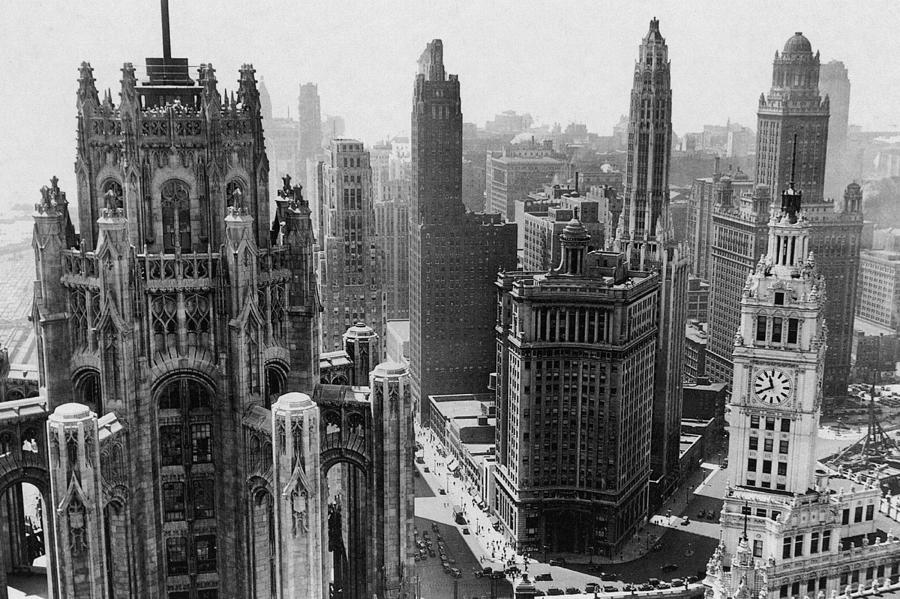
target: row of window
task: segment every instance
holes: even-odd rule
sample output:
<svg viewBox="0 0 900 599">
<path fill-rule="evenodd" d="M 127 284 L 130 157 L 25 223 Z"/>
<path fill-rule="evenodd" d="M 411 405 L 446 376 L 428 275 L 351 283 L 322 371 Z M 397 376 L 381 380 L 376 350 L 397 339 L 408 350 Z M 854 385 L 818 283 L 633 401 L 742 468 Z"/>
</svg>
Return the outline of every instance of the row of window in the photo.
<svg viewBox="0 0 900 599">
<path fill-rule="evenodd" d="M 774 439 L 770 438 L 765 438 L 763 441 L 763 451 L 768 452 L 774 451 Z M 751 436 L 749 439 L 749 450 L 759 450 L 759 436 Z M 779 440 L 779 454 L 787 454 L 789 449 L 789 440 Z"/>
<path fill-rule="evenodd" d="M 776 430 L 776 420 L 778 420 L 778 429 L 782 432 L 790 432 L 791 426 L 791 420 L 787 418 L 781 418 L 777 419 L 773 417 L 766 417 L 764 422 L 765 426 L 765 430 L 772 431 Z M 754 429 L 760 429 L 761 425 L 761 417 L 758 415 L 751 415 L 750 420 L 750 427 Z"/>
<path fill-rule="evenodd" d="M 874 505 L 872 504 L 865 506 L 858 506 L 854 510 L 853 522 L 858 523 L 864 521 L 870 521 L 874 519 Z M 846 525 L 850 524 L 850 508 L 845 508 L 842 512 L 842 525 Z"/>
<path fill-rule="evenodd" d="M 783 343 L 790 344 L 796 344 L 798 341 L 799 319 L 795 318 L 788 318 L 761 316 L 757 316 L 757 326 L 756 341 L 762 343 L 779 344 Z M 785 328 L 785 320 L 787 325 Z"/>
<path fill-rule="evenodd" d="M 168 576 L 183 575 L 190 573 L 202 573 L 215 572 L 217 559 L 216 538 L 215 534 L 202 534 L 192 538 L 192 547 L 189 547 L 189 538 L 182 536 L 173 537 L 166 539 L 166 558 L 167 572 Z M 193 561 L 193 570 L 190 566 Z M 189 559 L 192 555 L 193 560 Z"/>
<path fill-rule="evenodd" d="M 758 465 L 758 460 L 755 458 L 749 458 L 747 464 L 748 476 L 757 472 Z M 762 474 L 772 474 L 772 460 L 762 460 Z M 787 476 L 787 462 L 779 462 L 777 464 L 777 475 L 782 476 Z"/>
<path fill-rule="evenodd" d="M 794 557 L 801 557 L 804 555 L 805 539 L 806 535 L 802 534 L 792 537 L 787 535 L 783 540 L 783 549 L 782 558 L 787 559 Z M 813 555 L 830 551 L 831 537 L 831 530 L 825 530 L 820 533 L 817 531 L 810 533 L 809 555 Z"/>
</svg>

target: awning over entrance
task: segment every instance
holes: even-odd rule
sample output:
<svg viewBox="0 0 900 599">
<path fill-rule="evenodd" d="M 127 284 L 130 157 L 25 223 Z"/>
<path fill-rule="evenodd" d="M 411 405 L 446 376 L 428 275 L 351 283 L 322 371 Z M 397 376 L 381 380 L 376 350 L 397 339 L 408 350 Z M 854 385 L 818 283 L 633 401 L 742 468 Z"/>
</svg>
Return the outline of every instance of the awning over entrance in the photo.
<svg viewBox="0 0 900 599">
<path fill-rule="evenodd" d="M 459 466 L 459 464 L 456 458 L 452 458 L 448 463 L 447 466 L 448 470 L 452 472 L 456 470 Z"/>
</svg>

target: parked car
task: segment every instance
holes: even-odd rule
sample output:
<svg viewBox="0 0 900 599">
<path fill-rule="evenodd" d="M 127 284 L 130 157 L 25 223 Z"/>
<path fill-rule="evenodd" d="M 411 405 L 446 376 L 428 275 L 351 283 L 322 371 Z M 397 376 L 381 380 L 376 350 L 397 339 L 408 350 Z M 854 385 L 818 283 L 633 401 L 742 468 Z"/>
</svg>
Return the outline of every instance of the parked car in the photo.
<svg viewBox="0 0 900 599">
<path fill-rule="evenodd" d="M 462 534 L 465 535 L 469 535 L 470 533 L 469 529 L 468 527 L 464 527 L 462 530 Z"/>
<path fill-rule="evenodd" d="M 681 525 L 685 526 L 690 524 L 690 519 L 688 516 L 684 516 L 682 520 Z"/>
<path fill-rule="evenodd" d="M 460 578 L 463 576 L 462 575 L 461 571 L 457 568 L 450 568 L 450 573 L 452 577 L 456 578 Z"/>
<path fill-rule="evenodd" d="M 673 578 L 670 582 L 670 584 L 674 587 L 684 586 L 685 585 L 685 581 L 683 579 L 679 578 Z"/>
<path fill-rule="evenodd" d="M 652 585 L 648 583 L 642 583 L 638 588 L 638 590 L 643 591 L 650 591 L 654 589 L 653 585 Z"/>
<path fill-rule="evenodd" d="M 587 584 L 586 585 L 584 591 L 584 592 L 589 594 L 601 590 L 601 587 L 599 583 L 596 583 L 592 582 Z"/>
<path fill-rule="evenodd" d="M 648 580 L 648 584 L 655 588 L 659 585 L 661 581 L 659 579 L 655 578 L 649 578 Z"/>
<path fill-rule="evenodd" d="M 475 571 L 475 577 L 489 577 L 493 573 L 493 569 L 490 567 L 486 567 L 482 569 L 478 567 Z"/>
<path fill-rule="evenodd" d="M 554 586 L 547 591 L 548 596 L 554 596 L 563 595 L 565 594 L 563 590 Z"/>
<path fill-rule="evenodd" d="M 446 490 L 444 488 L 440 488 L 439 490 L 439 494 L 442 495 L 446 495 Z"/>
<path fill-rule="evenodd" d="M 512 566 L 505 569 L 505 574 L 509 576 L 517 576 L 522 572 L 519 568 L 515 566 Z"/>
<path fill-rule="evenodd" d="M 629 592 L 633 592 L 638 589 L 633 585 L 631 584 L 626 584 L 623 588 L 624 591 Z"/>
<path fill-rule="evenodd" d="M 671 584 L 666 582 L 662 582 L 658 585 L 657 589 L 668 589 L 673 588 Z"/>
<path fill-rule="evenodd" d="M 605 585 L 602 590 L 606 593 L 611 593 L 618 592 L 619 589 L 616 586 L 612 585 Z"/>
<path fill-rule="evenodd" d="M 615 581 L 619 580 L 619 575 L 616 573 L 601 573 L 600 577 L 602 581 Z"/>
<path fill-rule="evenodd" d="M 573 587 L 568 587 L 565 589 L 565 593 L 571 595 L 576 594 L 580 594 L 581 592 L 579 588 Z"/>
<path fill-rule="evenodd" d="M 562 558 L 558 558 L 556 559 L 552 559 L 549 561 L 549 565 L 552 566 L 565 566 L 566 564 L 566 560 Z"/>
<path fill-rule="evenodd" d="M 662 566 L 661 565 L 661 570 L 664 572 L 669 572 L 677 570 L 679 568 L 678 564 L 673 563 L 669 563 Z"/>
<path fill-rule="evenodd" d="M 688 584 L 693 584 L 698 582 L 699 578 L 696 576 L 691 576 L 687 577 L 686 582 Z"/>
<path fill-rule="evenodd" d="M 547 572 L 548 573 L 544 573 L 536 575 L 535 578 L 536 581 L 553 581 L 551 573 Z"/>
</svg>

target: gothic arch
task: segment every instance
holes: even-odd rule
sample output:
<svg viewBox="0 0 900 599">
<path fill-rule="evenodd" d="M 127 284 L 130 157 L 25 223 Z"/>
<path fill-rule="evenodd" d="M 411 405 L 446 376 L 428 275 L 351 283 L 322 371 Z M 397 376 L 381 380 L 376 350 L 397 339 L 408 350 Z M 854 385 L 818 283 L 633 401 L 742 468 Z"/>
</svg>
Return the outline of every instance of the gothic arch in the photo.
<svg viewBox="0 0 900 599">
<path fill-rule="evenodd" d="M 75 372 L 72 378 L 73 382 L 73 389 L 75 393 L 75 401 L 86 405 L 99 416 L 103 414 L 102 395 L 103 388 L 99 370 L 89 367 L 82 367 Z"/>
</svg>

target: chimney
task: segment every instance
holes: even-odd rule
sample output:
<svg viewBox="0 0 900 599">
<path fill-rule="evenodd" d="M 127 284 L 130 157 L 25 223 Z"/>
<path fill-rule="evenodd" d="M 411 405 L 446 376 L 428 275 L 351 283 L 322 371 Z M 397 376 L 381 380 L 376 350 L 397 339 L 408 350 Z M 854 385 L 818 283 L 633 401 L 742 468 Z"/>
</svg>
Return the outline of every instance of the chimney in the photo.
<svg viewBox="0 0 900 599">
<path fill-rule="evenodd" d="M 718 175 L 720 172 L 720 157 L 716 155 L 715 160 L 714 175 Z"/>
<path fill-rule="evenodd" d="M 577 194 L 579 191 L 579 174 L 580 174 L 577 170 L 575 173 L 575 193 Z"/>
</svg>

